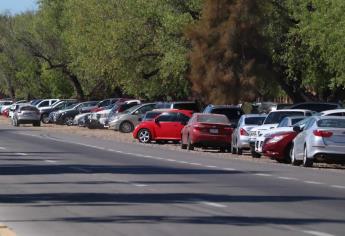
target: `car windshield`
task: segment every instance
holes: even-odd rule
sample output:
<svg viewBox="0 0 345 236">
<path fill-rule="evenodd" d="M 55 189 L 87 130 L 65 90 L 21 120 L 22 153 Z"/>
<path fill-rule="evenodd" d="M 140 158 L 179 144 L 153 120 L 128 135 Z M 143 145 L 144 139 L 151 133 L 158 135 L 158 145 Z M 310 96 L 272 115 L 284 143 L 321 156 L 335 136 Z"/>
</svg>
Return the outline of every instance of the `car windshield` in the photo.
<svg viewBox="0 0 345 236">
<path fill-rule="evenodd" d="M 240 109 L 236 109 L 222 108 L 217 108 L 212 111 L 212 113 L 221 114 L 225 115 L 230 121 L 239 120 L 239 119 L 243 113 Z"/>
<path fill-rule="evenodd" d="M 143 119 L 143 121 L 146 120 L 151 120 L 155 118 L 162 113 L 160 112 L 150 112 L 146 113 L 146 114 Z"/>
<path fill-rule="evenodd" d="M 271 112 L 267 117 L 264 122 L 264 124 L 277 124 L 281 122 L 281 120 L 285 118 L 285 117 L 296 116 L 303 116 L 304 114 L 303 112 L 295 111 L 280 111 L 278 112 Z"/>
<path fill-rule="evenodd" d="M 265 119 L 267 117 L 263 116 L 261 117 L 249 117 L 245 118 L 245 125 L 261 125 Z"/>
<path fill-rule="evenodd" d="M 143 105 L 138 105 L 134 106 L 122 112 L 128 114 L 134 111 Z"/>
<path fill-rule="evenodd" d="M 206 123 L 215 123 L 228 124 L 230 123 L 226 116 L 216 115 L 198 115 L 197 118 L 197 122 Z"/>
<path fill-rule="evenodd" d="M 37 111 L 39 110 L 35 107 L 29 106 L 24 106 L 26 107 L 21 107 L 20 110 L 23 111 Z"/>
<path fill-rule="evenodd" d="M 339 119 L 334 118 L 330 119 L 323 119 L 318 121 L 317 123 L 318 127 L 325 128 L 345 128 L 345 120 L 343 119 Z"/>
<path fill-rule="evenodd" d="M 72 105 L 71 105 L 65 108 L 66 110 L 73 109 L 80 105 L 81 104 L 74 104 Z"/>
</svg>

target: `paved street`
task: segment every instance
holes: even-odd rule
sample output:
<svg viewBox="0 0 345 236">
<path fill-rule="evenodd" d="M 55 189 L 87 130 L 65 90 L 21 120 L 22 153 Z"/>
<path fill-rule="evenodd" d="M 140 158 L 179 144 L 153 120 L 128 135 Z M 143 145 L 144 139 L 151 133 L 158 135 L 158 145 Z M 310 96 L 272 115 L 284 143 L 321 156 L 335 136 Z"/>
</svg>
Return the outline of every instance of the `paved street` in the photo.
<svg viewBox="0 0 345 236">
<path fill-rule="evenodd" d="M 318 236 L 345 235 L 345 171 L 336 172 L 329 170 L 308 169 L 286 165 L 245 161 L 238 159 L 214 157 L 211 153 L 207 155 L 201 155 L 196 152 L 167 150 L 163 148 L 101 140 L 64 134 L 55 134 L 30 129 L 30 127 L 12 128 L 2 125 L 0 129 L 0 223 L 8 226 L 20 236 L 91 236 L 138 235 L 142 236 L 169 235 L 187 236 L 218 235 L 314 235 Z"/>
</svg>

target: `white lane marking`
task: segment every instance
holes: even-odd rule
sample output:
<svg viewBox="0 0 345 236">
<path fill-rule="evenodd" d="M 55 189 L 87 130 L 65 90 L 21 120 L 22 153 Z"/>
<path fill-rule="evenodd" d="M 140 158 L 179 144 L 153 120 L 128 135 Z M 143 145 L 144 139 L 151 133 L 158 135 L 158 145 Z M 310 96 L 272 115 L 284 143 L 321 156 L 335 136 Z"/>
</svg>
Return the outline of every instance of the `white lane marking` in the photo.
<svg viewBox="0 0 345 236">
<path fill-rule="evenodd" d="M 184 161 L 176 161 L 179 163 L 184 164 L 188 164 L 188 162 Z"/>
<path fill-rule="evenodd" d="M 6 148 L 4 147 L 0 147 L 0 150 L 6 150 Z"/>
<path fill-rule="evenodd" d="M 166 161 L 173 162 L 177 162 L 177 160 L 171 159 L 165 159 Z"/>
<path fill-rule="evenodd" d="M 154 157 L 149 155 L 145 155 L 143 157 L 148 158 L 152 158 Z"/>
<path fill-rule="evenodd" d="M 134 186 L 139 187 L 147 187 L 149 185 L 141 184 L 133 184 Z"/>
<path fill-rule="evenodd" d="M 316 236 L 335 236 L 331 234 L 318 231 L 314 231 L 304 230 L 306 231 L 301 231 L 304 233 Z"/>
<path fill-rule="evenodd" d="M 199 163 L 189 163 L 190 165 L 201 166 L 203 165 Z"/>
<path fill-rule="evenodd" d="M 337 185 L 331 185 L 331 187 L 341 189 L 345 189 L 345 186 Z"/>
<path fill-rule="evenodd" d="M 313 181 L 302 181 L 305 183 L 311 184 L 320 185 L 324 184 L 325 183 Z"/>
<path fill-rule="evenodd" d="M 28 156 L 28 154 L 24 153 L 14 153 L 17 155 L 24 156 Z"/>
<path fill-rule="evenodd" d="M 212 202 L 200 201 L 199 203 L 210 206 L 220 208 L 225 208 L 228 206 L 221 204 Z"/>
<path fill-rule="evenodd" d="M 51 163 L 57 163 L 57 161 L 51 160 L 44 160 L 44 162 Z"/>
<path fill-rule="evenodd" d="M 257 173 L 253 175 L 260 176 L 269 177 L 273 175 L 270 174 L 258 173 Z"/>
<path fill-rule="evenodd" d="M 230 171 L 235 171 L 237 169 L 231 168 L 223 168 L 223 170 Z"/>
<path fill-rule="evenodd" d="M 213 168 L 217 168 L 217 166 L 207 165 L 204 167 Z"/>
<path fill-rule="evenodd" d="M 297 178 L 291 177 L 278 177 L 278 179 L 289 180 L 299 180 Z"/>
</svg>

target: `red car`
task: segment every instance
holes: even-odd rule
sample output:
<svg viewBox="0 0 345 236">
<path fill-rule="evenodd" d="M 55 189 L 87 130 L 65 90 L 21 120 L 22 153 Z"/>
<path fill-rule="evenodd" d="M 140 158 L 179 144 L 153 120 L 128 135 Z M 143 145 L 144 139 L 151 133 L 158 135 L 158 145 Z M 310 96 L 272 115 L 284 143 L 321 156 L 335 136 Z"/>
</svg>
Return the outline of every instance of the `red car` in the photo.
<svg viewBox="0 0 345 236">
<path fill-rule="evenodd" d="M 133 132 L 133 137 L 138 140 L 142 143 L 148 143 L 153 140 L 158 141 L 180 141 L 181 137 L 181 129 L 185 126 L 192 115 L 193 111 L 185 110 L 169 110 L 159 115 L 154 119 L 141 122 L 135 129 Z"/>
<path fill-rule="evenodd" d="M 298 133 L 293 131 L 288 131 L 286 132 L 282 132 L 274 134 L 266 138 L 263 144 L 262 150 L 264 155 L 272 158 L 278 161 L 279 162 L 289 163 L 290 161 L 290 153 L 292 146 L 292 142 L 294 138 L 298 135 Z"/>
<path fill-rule="evenodd" d="M 231 150 L 231 138 L 233 129 L 229 120 L 225 115 L 217 114 L 195 113 L 188 123 L 183 129 L 181 133 L 182 136 L 181 141 L 181 148 L 184 149 L 192 150 L 196 147 L 207 147 L 218 148 L 222 151 Z"/>
<path fill-rule="evenodd" d="M 3 111 L 2 115 L 6 117 L 9 117 L 9 108 L 7 108 Z"/>
</svg>

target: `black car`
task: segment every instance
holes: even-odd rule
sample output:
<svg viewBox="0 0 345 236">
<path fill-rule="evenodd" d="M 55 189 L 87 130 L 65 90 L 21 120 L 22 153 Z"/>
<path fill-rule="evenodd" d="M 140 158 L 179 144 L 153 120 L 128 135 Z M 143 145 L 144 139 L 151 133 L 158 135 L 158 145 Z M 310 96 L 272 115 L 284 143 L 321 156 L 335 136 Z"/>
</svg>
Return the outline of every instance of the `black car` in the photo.
<svg viewBox="0 0 345 236">
<path fill-rule="evenodd" d="M 90 112 L 91 109 L 95 108 L 98 102 L 96 101 L 88 101 L 90 102 L 85 102 L 76 104 L 66 108 L 66 109 L 60 111 L 55 113 L 54 118 L 54 122 L 57 124 L 63 124 L 72 125 L 74 117 L 79 114 L 82 113 Z"/>
<path fill-rule="evenodd" d="M 318 112 L 327 111 L 325 110 L 341 109 L 342 107 L 341 105 L 337 103 L 319 102 L 305 102 L 303 103 L 298 103 L 293 105 L 288 108 L 291 109 L 304 109 L 313 111 Z"/>
<path fill-rule="evenodd" d="M 199 112 L 200 111 L 199 107 L 197 103 L 193 101 L 175 101 L 173 102 L 158 102 L 155 108 L 156 109 L 171 109 L 186 110 L 190 110 L 195 112 Z"/>
<path fill-rule="evenodd" d="M 48 107 L 44 109 L 40 109 L 41 119 L 42 122 L 46 124 L 51 122 L 50 116 L 49 116 L 51 112 L 53 112 L 64 109 L 70 106 L 78 103 L 78 101 L 76 100 L 64 100 L 58 102 L 51 107 Z"/>
<path fill-rule="evenodd" d="M 204 109 L 203 113 L 222 114 L 226 116 L 229 120 L 232 125 L 235 126 L 238 122 L 240 118 L 244 113 L 242 109 L 238 106 L 230 105 L 214 105 L 210 104 Z"/>
</svg>

